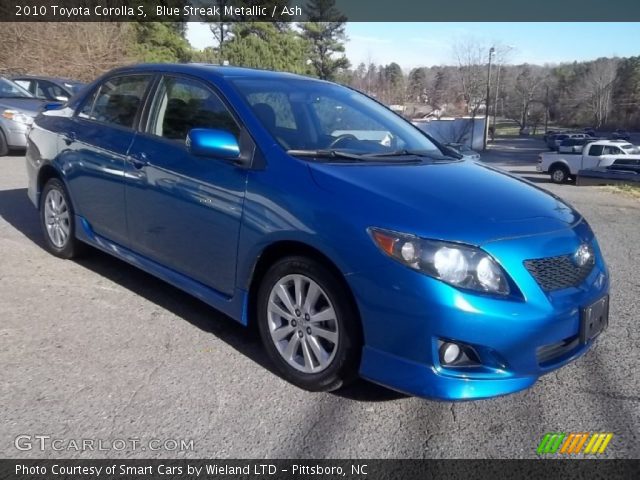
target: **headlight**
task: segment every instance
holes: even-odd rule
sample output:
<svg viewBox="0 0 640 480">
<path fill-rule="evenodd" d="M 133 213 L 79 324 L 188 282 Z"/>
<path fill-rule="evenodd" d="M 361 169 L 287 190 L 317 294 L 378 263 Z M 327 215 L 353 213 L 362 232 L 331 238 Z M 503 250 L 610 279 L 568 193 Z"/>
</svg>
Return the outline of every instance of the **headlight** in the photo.
<svg viewBox="0 0 640 480">
<path fill-rule="evenodd" d="M 27 125 L 31 125 L 33 122 L 33 117 L 24 114 L 18 111 L 9 109 L 2 112 L 2 117 L 11 120 L 15 122 L 20 123 Z"/>
<path fill-rule="evenodd" d="M 454 243 L 423 239 L 414 235 L 406 234 L 375 228 L 368 228 L 369 233 L 376 244 L 382 251 L 403 264 L 454 286 L 484 292 L 506 295 L 510 292 L 506 274 L 500 266 L 488 255 L 478 248 Z"/>
</svg>

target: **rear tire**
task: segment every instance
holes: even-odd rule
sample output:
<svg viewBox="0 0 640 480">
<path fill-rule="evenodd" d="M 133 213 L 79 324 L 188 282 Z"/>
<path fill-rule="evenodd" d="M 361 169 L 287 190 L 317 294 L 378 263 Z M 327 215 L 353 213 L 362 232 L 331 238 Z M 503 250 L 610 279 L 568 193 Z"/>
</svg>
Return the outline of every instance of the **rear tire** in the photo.
<svg viewBox="0 0 640 480">
<path fill-rule="evenodd" d="M 266 273 L 259 288 L 257 299 L 257 318 L 260 335 L 267 353 L 279 372 L 285 379 L 301 388 L 311 391 L 331 391 L 347 385 L 357 378 L 361 347 L 361 339 L 359 319 L 351 300 L 337 275 L 319 262 L 303 256 L 290 256 L 277 261 Z"/>
<path fill-rule="evenodd" d="M 562 184 L 567 182 L 570 173 L 567 167 L 562 165 L 556 165 L 551 168 L 549 174 L 550 172 L 550 177 L 552 182 L 558 184 Z"/>
<path fill-rule="evenodd" d="M 51 178 L 45 185 L 41 194 L 40 207 L 40 219 L 45 241 L 45 246 L 48 251 L 59 258 L 70 259 L 82 252 L 84 245 L 75 236 L 75 218 L 73 208 L 66 189 L 62 181 L 57 178 Z"/>
<path fill-rule="evenodd" d="M 3 132 L 0 129 L 0 157 L 8 155 L 9 151 L 8 142 L 7 144 L 6 138 Z"/>
</svg>

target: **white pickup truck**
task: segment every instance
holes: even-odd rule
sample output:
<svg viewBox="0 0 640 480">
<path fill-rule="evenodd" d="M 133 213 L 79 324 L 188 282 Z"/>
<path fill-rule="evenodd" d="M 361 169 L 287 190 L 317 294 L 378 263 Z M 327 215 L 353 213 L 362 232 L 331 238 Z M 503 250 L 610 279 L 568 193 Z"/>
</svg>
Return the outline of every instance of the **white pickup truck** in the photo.
<svg viewBox="0 0 640 480">
<path fill-rule="evenodd" d="M 615 160 L 621 158 L 636 159 L 640 159 L 640 148 L 637 147 L 625 141 L 615 140 L 601 140 L 587 143 L 579 153 L 569 153 L 543 152 L 538 156 L 537 171 L 550 174 L 551 180 L 555 183 L 564 183 L 571 177 L 575 177 L 579 170 L 601 167 L 606 167 L 612 165 Z"/>
</svg>

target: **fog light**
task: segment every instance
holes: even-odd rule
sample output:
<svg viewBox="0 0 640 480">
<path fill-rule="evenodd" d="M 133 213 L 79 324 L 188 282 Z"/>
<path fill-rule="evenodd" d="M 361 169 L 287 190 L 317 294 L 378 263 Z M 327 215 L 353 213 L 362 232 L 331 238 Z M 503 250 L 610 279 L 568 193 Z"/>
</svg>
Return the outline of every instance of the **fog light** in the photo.
<svg viewBox="0 0 640 480">
<path fill-rule="evenodd" d="M 443 343 L 440 349 L 440 355 L 442 360 L 444 364 L 450 364 L 454 362 L 459 359 L 461 353 L 461 349 L 457 344 L 453 343 Z"/>
</svg>

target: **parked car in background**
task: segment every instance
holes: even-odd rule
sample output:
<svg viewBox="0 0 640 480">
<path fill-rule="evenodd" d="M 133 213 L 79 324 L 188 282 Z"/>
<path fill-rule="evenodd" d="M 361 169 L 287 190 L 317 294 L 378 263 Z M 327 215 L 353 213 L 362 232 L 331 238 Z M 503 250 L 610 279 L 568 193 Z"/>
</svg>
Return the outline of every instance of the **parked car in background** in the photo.
<svg viewBox="0 0 640 480">
<path fill-rule="evenodd" d="M 583 133 L 567 133 L 558 135 L 553 138 L 553 143 L 552 150 L 558 150 L 560 145 L 564 140 L 569 139 L 584 139 L 591 138 L 587 134 Z"/>
<path fill-rule="evenodd" d="M 568 204 L 532 184 L 478 162 L 465 160 L 374 100 L 349 88 L 289 73 L 195 64 L 127 66 L 108 73 L 62 108 L 38 116 L 30 133 L 26 158 L 29 199 L 38 209 L 46 249 L 60 258 L 72 258 L 87 243 L 191 293 L 244 325 L 256 324 L 269 359 L 285 379 L 312 392 L 335 390 L 359 376 L 400 391 L 424 397 L 469 400 L 511 393 L 530 387 L 540 376 L 574 361 L 591 347 L 608 323 L 609 274 L 595 236 L 586 220 Z M 47 277 L 60 284 L 65 279 L 52 268 Z"/>
<path fill-rule="evenodd" d="M 596 137 L 596 131 L 594 128 L 590 127 L 585 127 L 583 130 L 584 133 L 591 137 Z"/>
<path fill-rule="evenodd" d="M 30 92 L 36 97 L 52 101 L 66 102 L 75 94 L 79 92 L 86 84 L 75 80 L 62 78 L 25 75 L 21 76 L 14 76 L 11 79 Z"/>
<path fill-rule="evenodd" d="M 446 146 L 452 148 L 456 152 L 463 156 L 465 159 L 474 160 L 480 160 L 481 157 L 480 154 L 472 149 L 467 145 L 460 143 L 447 143 Z"/>
<path fill-rule="evenodd" d="M 621 129 L 618 129 L 612 133 L 610 137 L 611 139 L 620 140 L 630 141 L 631 137 L 629 133 L 629 132 L 626 131 Z"/>
<path fill-rule="evenodd" d="M 10 149 L 22 149 L 26 147 L 26 143 L 27 135 L 35 117 L 43 107 L 43 100 L 36 98 L 29 92 L 17 84 L 4 77 L 0 77 L 0 156 L 8 155 Z"/>
<path fill-rule="evenodd" d="M 538 158 L 537 171 L 550 174 L 551 180 L 555 183 L 564 183 L 571 177 L 575 177 L 579 170 L 588 169 L 599 167 L 606 167 L 612 165 L 616 159 L 623 158 L 630 160 L 640 158 L 640 149 L 629 143 L 613 140 L 600 140 L 587 143 L 583 148 L 580 154 L 548 152 L 550 153 L 541 153 Z"/>
<path fill-rule="evenodd" d="M 593 141 L 593 138 L 588 138 L 567 138 L 563 140 L 560 144 L 558 148 L 558 153 L 581 153 L 583 148 L 586 143 Z"/>
<path fill-rule="evenodd" d="M 577 175 L 576 184 L 580 186 L 587 185 L 613 185 L 624 184 L 640 186 L 640 159 L 634 159 L 622 158 L 614 161 L 612 165 L 605 167 L 599 167 L 588 169 L 580 170 Z"/>
</svg>

